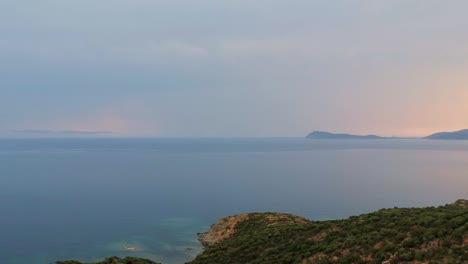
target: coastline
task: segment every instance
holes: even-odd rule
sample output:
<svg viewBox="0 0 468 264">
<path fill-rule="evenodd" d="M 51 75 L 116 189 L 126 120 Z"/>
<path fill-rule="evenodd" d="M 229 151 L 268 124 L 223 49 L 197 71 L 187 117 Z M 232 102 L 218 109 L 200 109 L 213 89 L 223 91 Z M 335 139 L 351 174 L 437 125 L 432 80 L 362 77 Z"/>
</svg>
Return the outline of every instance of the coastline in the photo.
<svg viewBox="0 0 468 264">
<path fill-rule="evenodd" d="M 198 240 L 205 248 L 186 264 L 229 263 L 266 263 L 352 263 L 356 262 L 371 263 L 377 261 L 381 263 L 423 263 L 427 260 L 437 263 L 451 262 L 462 263 L 468 259 L 468 200 L 460 199 L 453 203 L 436 207 L 381 209 L 371 213 L 354 216 L 339 220 L 312 221 L 296 215 L 280 213 L 249 213 L 225 217 L 212 224 L 206 232 L 198 233 Z M 103 261 L 87 264 L 160 264 L 152 260 L 137 258 L 125 259 L 112 257 Z M 56 264 L 85 264 L 77 261 L 57 261 Z M 180 248 L 180 250 L 193 251 L 189 248 Z"/>
</svg>

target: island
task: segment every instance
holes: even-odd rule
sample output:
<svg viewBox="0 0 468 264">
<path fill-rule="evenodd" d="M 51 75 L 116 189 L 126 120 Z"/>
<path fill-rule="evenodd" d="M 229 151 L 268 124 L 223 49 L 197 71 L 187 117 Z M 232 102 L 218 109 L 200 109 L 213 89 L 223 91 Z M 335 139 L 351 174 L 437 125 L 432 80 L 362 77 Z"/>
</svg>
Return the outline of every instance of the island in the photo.
<svg viewBox="0 0 468 264">
<path fill-rule="evenodd" d="M 389 139 L 389 138 L 377 136 L 378 135 L 362 135 L 342 134 L 338 134 L 322 131 L 314 131 L 312 132 L 305 137 L 308 139 Z"/>
<path fill-rule="evenodd" d="M 442 140 L 468 140 L 468 129 L 461 130 L 452 132 L 441 132 L 435 133 L 425 137 L 420 138 L 416 137 L 385 137 L 374 135 L 357 135 L 342 133 L 332 133 L 324 131 L 314 131 L 306 136 L 307 139 L 326 140 L 341 140 L 339 139 L 348 140 L 362 140 L 362 139 L 366 140 L 387 139 L 419 139 Z"/>
<path fill-rule="evenodd" d="M 461 130 L 453 132 L 441 132 L 433 134 L 429 136 L 425 137 L 425 139 L 440 140 L 468 140 L 468 129 L 463 129 L 465 130 Z"/>
<path fill-rule="evenodd" d="M 351 217 L 342 220 L 314 221 L 295 215 L 280 213 L 250 213 L 226 217 L 213 224 L 207 232 L 199 234 L 199 240 L 205 247 L 204 251 L 187 264 L 284 263 L 383 263 L 387 264 L 398 263 L 468 263 L 468 200 L 460 199 L 453 203 L 437 207 L 415 208 L 400 208 L 382 209 L 375 212 Z M 124 259 L 113 257 L 100 262 L 87 264 L 158 264 L 150 260 L 129 257 Z M 77 261 L 59 261 L 55 264 L 85 264 Z"/>
</svg>

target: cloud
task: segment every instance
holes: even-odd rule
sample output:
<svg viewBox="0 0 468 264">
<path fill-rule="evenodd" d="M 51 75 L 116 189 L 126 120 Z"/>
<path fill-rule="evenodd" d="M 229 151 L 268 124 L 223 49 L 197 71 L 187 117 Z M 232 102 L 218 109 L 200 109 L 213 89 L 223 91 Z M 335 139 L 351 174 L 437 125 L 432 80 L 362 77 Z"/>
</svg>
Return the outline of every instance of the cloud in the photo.
<svg viewBox="0 0 468 264">
<path fill-rule="evenodd" d="M 0 129 L 9 130 L 33 127 L 44 131 L 29 131 L 21 134 L 51 135 L 48 131 L 113 131 L 113 136 L 154 135 L 303 135 L 312 127 L 361 133 L 396 134 L 407 126 L 414 132 L 421 128 L 434 130 L 436 124 L 453 127 L 462 125 L 468 112 L 465 92 L 468 81 L 465 77 L 468 66 L 468 36 L 462 32 L 468 25 L 465 13 L 468 1 L 449 4 L 439 1 L 328 1 L 282 1 L 270 0 L 248 1 L 160 1 L 142 0 L 68 1 L 49 0 L 39 3 L 22 3 L 18 1 L 0 1 Z M 386 131 L 375 131 L 378 127 Z"/>
<path fill-rule="evenodd" d="M 78 135 L 83 136 L 102 135 L 109 135 L 114 133 L 111 131 L 89 131 L 71 130 L 61 131 L 45 130 L 29 129 L 26 129 L 22 130 L 15 130 L 12 132 L 20 134 L 42 135 Z"/>
<path fill-rule="evenodd" d="M 0 57 L 15 59 L 19 58 L 51 63 L 57 63 L 102 64 L 127 63 L 136 64 L 151 64 L 166 63 L 172 61 L 177 62 L 181 60 L 204 59 L 209 55 L 209 51 L 204 47 L 184 41 L 172 40 L 171 39 L 160 41 L 140 39 L 132 41 L 116 42 L 105 39 L 79 39 L 71 38 L 69 39 L 62 39 L 52 42 L 49 40 L 39 39 L 34 41 L 34 46 L 30 43 L 21 41 L 5 41 L 0 40 Z"/>
<path fill-rule="evenodd" d="M 60 134 L 73 135 L 109 135 L 113 133 L 112 131 L 81 131 L 67 130 L 69 131 L 64 131 L 56 132 Z"/>
<path fill-rule="evenodd" d="M 172 61 L 200 59 L 204 59 L 209 55 L 209 51 L 205 48 L 191 43 L 180 41 L 168 40 L 159 42 L 150 41 L 139 43 L 129 43 L 117 45 L 109 47 L 102 47 L 104 54 L 107 49 L 108 51 L 107 55 L 110 60 L 116 60 L 130 63 L 153 64 L 158 64 L 162 62 L 166 63 Z"/>
<path fill-rule="evenodd" d="M 48 130 L 29 129 L 26 129 L 22 130 L 13 130 L 14 133 L 18 133 L 31 134 L 49 134 L 54 133 L 54 131 Z"/>
</svg>

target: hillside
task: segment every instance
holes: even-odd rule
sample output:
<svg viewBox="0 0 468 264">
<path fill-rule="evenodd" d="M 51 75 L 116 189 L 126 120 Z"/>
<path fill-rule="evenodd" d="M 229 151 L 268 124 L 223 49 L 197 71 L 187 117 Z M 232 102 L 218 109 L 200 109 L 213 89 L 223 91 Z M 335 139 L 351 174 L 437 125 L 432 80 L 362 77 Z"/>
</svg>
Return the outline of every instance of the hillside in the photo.
<svg viewBox="0 0 468 264">
<path fill-rule="evenodd" d="M 462 130 L 453 132 L 442 132 L 433 134 L 424 138 L 428 139 L 447 140 L 468 140 L 468 129 L 464 129 L 466 130 Z"/>
<path fill-rule="evenodd" d="M 373 213 L 351 217 L 345 220 L 325 221 L 316 222 L 292 215 L 273 213 L 255 213 L 225 218 L 214 224 L 208 232 L 200 236 L 200 240 L 206 245 L 206 250 L 190 264 L 229 263 L 468 263 L 468 201 L 460 200 L 453 204 L 440 207 L 383 209 Z"/>
<path fill-rule="evenodd" d="M 205 250 L 188 264 L 197 264 L 276 263 L 280 264 L 295 263 L 301 264 L 314 263 L 383 263 L 387 264 L 400 263 L 420 264 L 425 263 L 468 263 L 468 200 L 459 200 L 451 204 L 438 207 L 416 208 L 402 208 L 382 209 L 376 212 L 351 217 L 345 220 L 313 221 L 294 215 L 277 213 L 256 213 L 244 214 L 223 218 L 216 223 L 205 233 L 200 234 L 200 242 L 205 246 Z M 153 261 L 135 258 L 121 259 L 114 257 L 101 262 L 88 264 L 157 264 Z M 60 261 L 55 264 L 85 264 L 75 261 Z"/>
</svg>

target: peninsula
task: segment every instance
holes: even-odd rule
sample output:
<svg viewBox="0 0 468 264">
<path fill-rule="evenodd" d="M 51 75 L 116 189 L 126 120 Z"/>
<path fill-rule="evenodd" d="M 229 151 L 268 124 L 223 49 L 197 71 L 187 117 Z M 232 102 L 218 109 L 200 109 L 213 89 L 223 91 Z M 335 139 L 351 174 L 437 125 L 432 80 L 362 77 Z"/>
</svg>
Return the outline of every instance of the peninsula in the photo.
<svg viewBox="0 0 468 264">
<path fill-rule="evenodd" d="M 313 221 L 295 215 L 279 213 L 251 213 L 227 217 L 218 221 L 205 233 L 200 234 L 199 239 L 205 247 L 204 251 L 188 264 L 255 263 L 259 264 L 268 263 L 344 263 L 468 263 L 468 200 L 460 200 L 440 207 L 382 209 L 372 213 L 355 216 L 343 220 Z M 132 258 L 123 260 L 115 257 L 95 264 L 157 264 L 149 260 Z M 76 261 L 63 261 L 55 264 L 82 264 Z"/>
</svg>

